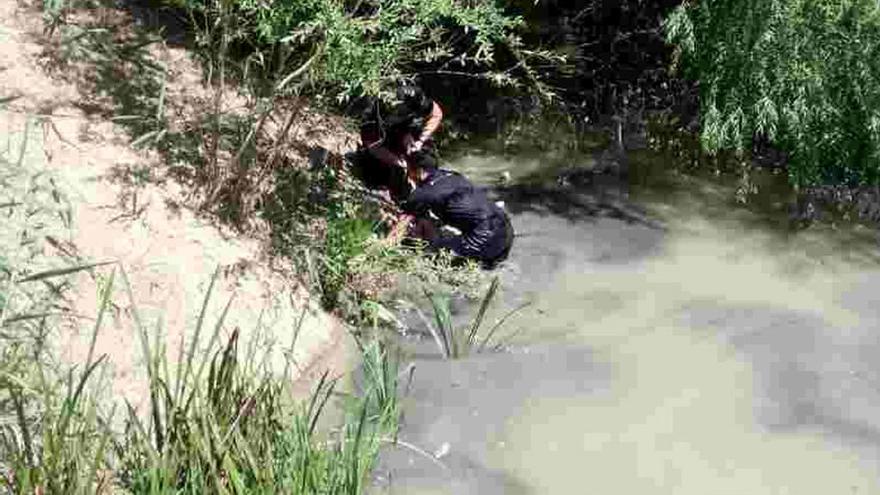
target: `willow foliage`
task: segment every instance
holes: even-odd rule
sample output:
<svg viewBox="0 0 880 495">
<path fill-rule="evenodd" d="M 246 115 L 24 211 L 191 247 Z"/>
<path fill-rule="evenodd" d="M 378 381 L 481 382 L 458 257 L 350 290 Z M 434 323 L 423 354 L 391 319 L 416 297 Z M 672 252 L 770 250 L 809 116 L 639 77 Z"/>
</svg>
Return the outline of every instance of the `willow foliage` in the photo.
<svg viewBox="0 0 880 495">
<path fill-rule="evenodd" d="M 666 39 L 676 46 L 675 59 L 687 76 L 699 82 L 701 95 L 702 143 L 707 150 L 716 151 L 722 148 L 747 149 L 758 136 L 765 138 L 789 155 L 790 180 L 796 185 L 835 184 L 880 184 L 880 3 L 873 0 L 688 0 L 665 20 Z"/>
</svg>

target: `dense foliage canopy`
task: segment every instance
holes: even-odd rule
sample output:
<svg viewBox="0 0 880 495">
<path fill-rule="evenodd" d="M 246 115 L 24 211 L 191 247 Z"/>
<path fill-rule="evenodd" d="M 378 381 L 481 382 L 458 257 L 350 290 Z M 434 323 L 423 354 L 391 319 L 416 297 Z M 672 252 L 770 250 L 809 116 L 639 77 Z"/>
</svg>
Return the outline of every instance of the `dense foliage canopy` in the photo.
<svg viewBox="0 0 880 495">
<path fill-rule="evenodd" d="M 206 15 L 206 25 L 225 23 L 229 43 L 233 46 L 244 47 L 254 67 L 283 76 L 304 67 L 312 82 L 326 94 L 334 94 L 340 98 L 379 93 L 391 82 L 414 77 L 425 72 L 442 72 L 488 79 L 499 85 L 510 85 L 524 80 L 525 59 L 531 55 L 522 51 L 517 31 L 523 19 L 507 12 L 492 0 L 364 0 L 357 2 L 333 0 L 236 0 L 228 4 L 207 0 L 184 0 L 190 9 Z"/>
<path fill-rule="evenodd" d="M 839 183 L 852 185 L 880 183 L 880 7 L 876 0 L 701 0 L 685 2 L 667 18 L 665 25 L 668 39 L 677 46 L 676 62 L 680 62 L 686 75 L 700 82 L 702 137 L 704 147 L 712 151 L 728 147 L 745 150 L 758 138 L 765 139 L 789 155 L 790 178 L 797 185 Z"/>
</svg>

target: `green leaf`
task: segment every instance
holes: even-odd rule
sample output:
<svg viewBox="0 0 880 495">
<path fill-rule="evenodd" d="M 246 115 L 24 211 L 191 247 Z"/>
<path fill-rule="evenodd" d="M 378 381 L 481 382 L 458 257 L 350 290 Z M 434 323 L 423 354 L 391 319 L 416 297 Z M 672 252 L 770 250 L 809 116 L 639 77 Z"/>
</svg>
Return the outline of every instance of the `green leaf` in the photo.
<svg viewBox="0 0 880 495">
<path fill-rule="evenodd" d="M 114 262 L 100 262 L 90 264 L 80 265 L 72 267 L 48 270 L 34 274 L 18 279 L 18 283 L 23 283 L 42 280 L 50 278 L 58 277 L 89 270 L 101 266 L 107 265 Z"/>
<path fill-rule="evenodd" d="M 5 105 L 22 97 L 20 96 L 22 95 L 14 95 L 12 96 L 0 97 L 0 105 Z"/>
</svg>

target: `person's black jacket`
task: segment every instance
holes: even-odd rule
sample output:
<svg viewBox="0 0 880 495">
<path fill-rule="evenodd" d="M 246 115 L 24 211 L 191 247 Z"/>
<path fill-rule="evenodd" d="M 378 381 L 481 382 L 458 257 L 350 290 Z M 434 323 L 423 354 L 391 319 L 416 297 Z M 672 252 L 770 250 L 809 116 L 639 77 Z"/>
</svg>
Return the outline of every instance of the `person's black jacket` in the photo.
<svg viewBox="0 0 880 495">
<path fill-rule="evenodd" d="M 437 169 L 411 193 L 409 197 L 401 206 L 404 211 L 419 216 L 424 216 L 429 211 L 436 215 L 442 223 L 454 227 L 463 233 L 460 237 L 449 239 L 436 239 L 432 241 L 433 247 L 446 247 L 453 250 L 457 255 L 488 260 L 492 260 L 505 256 L 509 250 L 513 235 L 512 228 L 503 210 L 491 201 L 485 191 L 477 187 L 461 174 L 443 169 Z"/>
<path fill-rule="evenodd" d="M 444 224 L 448 224 L 465 233 L 478 229 L 494 215 L 499 213 L 499 208 L 491 202 L 483 189 L 478 188 L 466 178 L 459 173 L 442 169 L 436 169 L 422 184 L 418 186 L 401 206 L 404 211 L 417 215 L 424 215 L 429 210 L 435 214 Z"/>
</svg>

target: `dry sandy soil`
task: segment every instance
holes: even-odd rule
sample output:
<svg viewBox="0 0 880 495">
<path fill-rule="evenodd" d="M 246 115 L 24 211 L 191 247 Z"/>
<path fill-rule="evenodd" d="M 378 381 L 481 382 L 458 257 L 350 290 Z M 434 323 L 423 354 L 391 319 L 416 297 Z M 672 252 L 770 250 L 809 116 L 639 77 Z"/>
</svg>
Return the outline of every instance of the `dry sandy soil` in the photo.
<svg viewBox="0 0 880 495">
<path fill-rule="evenodd" d="M 0 0 L 0 97 L 18 96 L 0 115 L 0 137 L 19 134 L 28 116 L 40 113 L 44 118 L 31 137 L 31 149 L 42 149 L 46 168 L 64 183 L 74 207 L 73 229 L 70 240 L 77 257 L 83 260 L 117 262 L 131 282 L 135 301 L 131 301 L 117 276 L 112 317 L 105 324 L 96 343 L 97 354 L 107 354 L 112 385 L 107 391 L 140 405 L 145 398 L 143 357 L 133 318 L 135 307 L 147 329 L 159 328 L 170 359 L 176 359 L 178 346 L 192 333 L 213 272 L 220 267 L 220 275 L 210 300 L 205 333 L 209 335 L 228 300 L 233 299 L 223 327 L 223 336 L 238 328 L 244 342 L 257 338 L 263 348 L 273 348 L 273 364 L 283 364 L 301 316 L 306 313 L 292 356 L 299 390 L 314 375 L 329 366 L 340 372 L 345 361 L 346 333 L 341 324 L 319 309 L 289 272 L 278 268 L 265 253 L 263 241 L 223 232 L 180 205 L 187 192 L 172 180 L 143 184 L 137 191 L 137 208 L 132 208 L 130 191 L 112 177 L 120 169 L 142 167 L 161 171 L 160 159 L 153 153 L 133 150 L 123 130 L 105 118 L 84 112 L 82 88 L 47 73 L 47 50 L 39 10 L 12 0 Z M 73 320 L 55 339 L 62 357 L 73 364 L 85 361 L 92 322 L 88 317 Z M 199 80 L 197 70 L 182 49 L 158 48 L 170 67 L 169 98 L 182 94 Z M 98 302 L 96 276 L 84 273 L 77 276 L 71 296 L 73 315 L 96 315 Z M 111 265 L 99 269 L 100 275 L 109 276 Z"/>
</svg>

